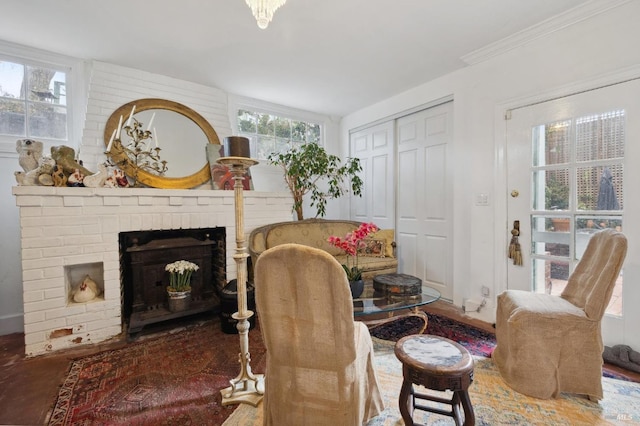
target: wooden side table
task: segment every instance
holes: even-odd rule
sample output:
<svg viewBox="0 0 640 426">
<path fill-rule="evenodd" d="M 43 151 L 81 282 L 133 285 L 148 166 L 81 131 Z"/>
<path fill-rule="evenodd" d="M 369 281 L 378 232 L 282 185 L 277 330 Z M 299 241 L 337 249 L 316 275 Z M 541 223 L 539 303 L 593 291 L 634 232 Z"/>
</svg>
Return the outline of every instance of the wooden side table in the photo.
<svg viewBox="0 0 640 426">
<path fill-rule="evenodd" d="M 413 413 L 415 409 L 431 412 L 453 417 L 456 425 L 470 426 L 475 424 L 475 416 L 468 392 L 468 388 L 473 381 L 474 362 L 472 357 L 466 348 L 451 340 L 437 336 L 429 335 L 411 335 L 400 339 L 395 346 L 396 357 L 400 360 L 403 366 L 403 381 L 399 398 L 399 407 L 403 420 L 407 426 L 414 426 Z M 451 400 L 436 396 L 417 393 L 413 389 L 414 384 L 423 386 L 429 389 L 440 391 L 451 390 L 453 394 Z M 420 400 L 432 401 L 451 406 L 451 411 L 441 409 L 420 404 Z M 460 406 L 465 414 L 463 424 Z"/>
</svg>

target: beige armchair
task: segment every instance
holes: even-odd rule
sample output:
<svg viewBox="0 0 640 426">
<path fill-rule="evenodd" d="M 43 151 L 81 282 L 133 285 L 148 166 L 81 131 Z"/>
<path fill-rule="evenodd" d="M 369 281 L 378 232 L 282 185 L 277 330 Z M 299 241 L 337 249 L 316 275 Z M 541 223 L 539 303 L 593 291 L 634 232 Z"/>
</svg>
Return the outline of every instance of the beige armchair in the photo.
<svg viewBox="0 0 640 426">
<path fill-rule="evenodd" d="M 381 412 L 383 405 L 373 365 L 373 346 L 367 327 L 360 322 L 354 322 L 352 300 L 346 276 L 339 262 L 324 250 L 296 244 L 283 244 L 267 250 L 260 255 L 255 266 L 255 297 L 260 326 L 267 352 L 267 363 L 265 375 L 264 424 L 276 426 L 331 425 L 360 425 Z"/>
<path fill-rule="evenodd" d="M 593 235 L 582 257 L 560 296 L 513 290 L 507 290 L 498 296 L 496 327 L 497 346 L 492 356 L 504 380 L 516 391 L 531 396 L 544 399 L 557 397 L 562 392 L 587 395 L 592 401 L 603 398 L 601 379 L 604 349 L 601 334 L 601 322 L 626 255 L 627 241 L 623 234 L 607 229 Z"/>
</svg>

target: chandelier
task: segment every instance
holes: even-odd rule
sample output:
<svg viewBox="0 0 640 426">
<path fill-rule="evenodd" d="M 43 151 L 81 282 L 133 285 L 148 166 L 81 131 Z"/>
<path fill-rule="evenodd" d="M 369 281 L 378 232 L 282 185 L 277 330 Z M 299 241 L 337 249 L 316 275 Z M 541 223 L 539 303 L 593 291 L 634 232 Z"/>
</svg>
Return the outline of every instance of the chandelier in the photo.
<svg viewBox="0 0 640 426">
<path fill-rule="evenodd" d="M 266 29 L 268 25 L 271 21 L 274 13 L 277 9 L 285 4 L 286 0 L 246 0 L 247 5 L 251 8 L 253 14 L 257 22 L 259 28 Z"/>
</svg>

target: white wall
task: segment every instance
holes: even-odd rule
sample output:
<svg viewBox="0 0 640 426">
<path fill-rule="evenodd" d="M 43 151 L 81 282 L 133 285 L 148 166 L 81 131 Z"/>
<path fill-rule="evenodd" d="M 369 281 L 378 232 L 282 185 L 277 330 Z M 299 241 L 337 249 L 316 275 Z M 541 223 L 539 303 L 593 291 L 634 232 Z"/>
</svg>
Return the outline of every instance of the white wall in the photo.
<svg viewBox="0 0 640 426">
<path fill-rule="evenodd" d="M 0 152 L 0 198 L 2 205 L 0 209 L 0 223 L 2 223 L 0 235 L 0 335 L 21 331 L 23 327 L 22 308 L 23 303 L 22 292 L 22 277 L 20 265 L 21 260 L 20 255 L 21 248 L 20 243 L 19 212 L 12 195 L 12 188 L 15 184 L 14 171 L 19 170 L 17 155 L 9 153 Z"/>
<path fill-rule="evenodd" d="M 124 104 L 141 98 L 161 98 L 184 104 L 202 115 L 214 128 L 220 140 L 231 135 L 231 125 L 229 119 L 227 105 L 227 94 L 221 90 L 160 75 L 96 61 L 92 63 L 87 96 L 87 112 L 83 128 L 80 156 L 89 170 L 96 170 L 96 165 L 104 161 L 104 127 L 112 112 Z M 198 165 L 193 168 L 194 173 L 207 162 L 204 150 L 201 158 L 192 160 Z"/>
<path fill-rule="evenodd" d="M 518 47 L 355 112 L 343 118 L 341 125 L 342 152 L 347 153 L 350 130 L 429 104 L 440 98 L 454 95 L 454 190 L 452 195 L 454 199 L 454 303 L 460 306 L 463 298 L 481 299 L 481 286 L 488 285 L 492 292 L 492 300 L 480 317 L 493 322 L 495 297 L 504 287 L 505 256 L 508 228 L 506 222 L 506 189 L 500 186 L 505 177 L 498 148 L 504 141 L 504 122 L 501 118 L 506 107 L 524 105 L 533 100 L 543 100 L 559 94 L 568 94 L 577 89 L 597 86 L 603 82 L 624 78 L 629 75 L 629 67 L 640 64 L 640 52 L 635 45 L 640 35 L 637 19 L 640 14 L 640 2 L 630 2 L 603 14 L 589 18 L 556 32 L 538 38 Z M 489 194 L 490 206 L 475 206 L 474 200 L 477 193 Z M 625 74 L 615 78 L 610 74 Z M 633 235 L 630 240 L 640 237 Z"/>
</svg>

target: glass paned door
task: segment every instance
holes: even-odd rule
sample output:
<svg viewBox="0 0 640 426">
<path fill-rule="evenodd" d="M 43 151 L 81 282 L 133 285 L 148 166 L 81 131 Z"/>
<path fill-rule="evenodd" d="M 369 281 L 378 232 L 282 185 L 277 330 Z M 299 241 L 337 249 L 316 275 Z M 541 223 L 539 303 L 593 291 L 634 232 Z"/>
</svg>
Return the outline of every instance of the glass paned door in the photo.
<svg viewBox="0 0 640 426">
<path fill-rule="evenodd" d="M 575 117 L 534 126 L 531 132 L 532 160 L 530 169 L 532 186 L 531 243 L 532 276 L 533 291 L 560 295 L 570 274 L 581 257 L 591 236 L 595 232 L 604 228 L 623 229 L 622 221 L 624 170 L 623 166 L 625 139 L 625 110 L 615 110 L 601 113 Z M 607 312 L 616 315 L 622 315 L 621 297 L 613 297 Z M 614 294 L 622 295 L 622 277 L 619 278 Z"/>
<path fill-rule="evenodd" d="M 600 229 L 610 228 L 622 231 L 629 242 L 626 259 L 602 324 L 604 345 L 626 344 L 640 348 L 640 335 L 636 332 L 640 320 L 640 310 L 634 308 L 640 301 L 640 286 L 632 285 L 640 279 L 640 245 L 640 222 L 634 219 L 640 215 L 640 197 L 633 197 L 640 177 L 640 144 L 636 143 L 640 135 L 640 79 L 513 110 L 506 123 L 507 221 L 505 225 L 505 265 L 507 277 L 506 288 L 554 294 L 561 293 L 571 273 L 581 258 L 592 235 Z M 522 265 L 516 265 L 507 256 L 512 227 L 515 220 L 520 222 L 519 241 L 523 260 Z"/>
</svg>

